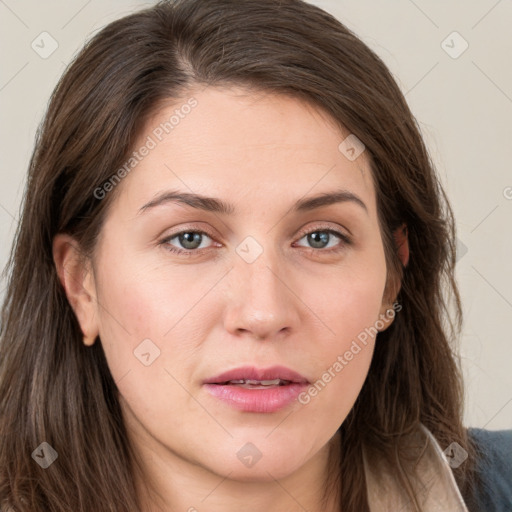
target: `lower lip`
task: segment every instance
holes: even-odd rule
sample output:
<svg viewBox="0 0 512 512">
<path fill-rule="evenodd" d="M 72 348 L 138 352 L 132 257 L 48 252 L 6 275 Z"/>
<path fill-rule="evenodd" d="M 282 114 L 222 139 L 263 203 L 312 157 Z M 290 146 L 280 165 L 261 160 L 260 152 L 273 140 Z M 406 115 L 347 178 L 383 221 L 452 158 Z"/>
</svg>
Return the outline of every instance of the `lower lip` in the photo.
<svg viewBox="0 0 512 512">
<path fill-rule="evenodd" d="M 304 383 L 295 383 L 282 386 L 275 386 L 268 389 L 249 389 L 234 385 L 205 384 L 206 390 L 213 396 L 223 401 L 234 408 L 245 412 L 270 413 L 278 411 L 286 407 L 296 400 L 298 396 L 308 385 Z"/>
</svg>

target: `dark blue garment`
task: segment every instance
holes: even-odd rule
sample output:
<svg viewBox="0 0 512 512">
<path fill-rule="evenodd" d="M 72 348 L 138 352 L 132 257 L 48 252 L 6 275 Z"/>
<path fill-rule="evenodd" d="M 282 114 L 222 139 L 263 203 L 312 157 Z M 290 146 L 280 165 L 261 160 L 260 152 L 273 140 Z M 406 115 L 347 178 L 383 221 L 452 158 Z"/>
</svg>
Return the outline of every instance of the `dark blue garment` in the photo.
<svg viewBox="0 0 512 512">
<path fill-rule="evenodd" d="M 512 430 L 493 431 L 476 428 L 468 428 L 468 434 L 476 443 L 478 452 L 477 465 L 477 471 L 481 479 L 481 485 L 473 490 L 473 495 L 465 498 L 469 512 L 512 512 Z"/>
</svg>

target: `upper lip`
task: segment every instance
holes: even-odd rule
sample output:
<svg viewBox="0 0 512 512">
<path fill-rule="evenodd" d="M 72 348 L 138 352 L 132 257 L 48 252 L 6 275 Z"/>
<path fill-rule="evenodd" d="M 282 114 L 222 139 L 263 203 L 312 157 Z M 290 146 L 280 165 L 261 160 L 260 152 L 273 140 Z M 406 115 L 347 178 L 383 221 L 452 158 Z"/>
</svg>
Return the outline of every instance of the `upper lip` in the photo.
<svg viewBox="0 0 512 512">
<path fill-rule="evenodd" d="M 307 379 L 295 371 L 283 366 L 275 366 L 259 369 L 252 366 L 244 366 L 227 371 L 205 380 L 203 384 L 215 384 L 224 383 L 233 380 L 238 380 L 247 379 L 260 381 L 280 379 L 297 383 L 310 383 Z"/>
</svg>

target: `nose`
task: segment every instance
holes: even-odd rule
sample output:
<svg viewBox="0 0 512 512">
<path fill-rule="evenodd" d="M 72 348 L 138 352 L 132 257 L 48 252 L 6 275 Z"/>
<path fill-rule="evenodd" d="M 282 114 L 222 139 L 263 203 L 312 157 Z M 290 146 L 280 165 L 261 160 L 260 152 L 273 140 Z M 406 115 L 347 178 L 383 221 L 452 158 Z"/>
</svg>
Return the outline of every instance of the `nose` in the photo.
<svg viewBox="0 0 512 512">
<path fill-rule="evenodd" d="M 227 284 L 224 322 L 225 328 L 229 333 L 239 337 L 243 335 L 259 340 L 266 340 L 271 341 L 298 331 L 301 306 L 304 307 L 299 298 L 300 290 L 297 289 L 300 285 L 289 269 L 285 270 L 283 265 L 278 262 L 276 256 L 265 250 L 254 262 L 248 263 L 241 258 L 236 261 L 234 267 L 230 273 L 229 280 Z"/>
</svg>

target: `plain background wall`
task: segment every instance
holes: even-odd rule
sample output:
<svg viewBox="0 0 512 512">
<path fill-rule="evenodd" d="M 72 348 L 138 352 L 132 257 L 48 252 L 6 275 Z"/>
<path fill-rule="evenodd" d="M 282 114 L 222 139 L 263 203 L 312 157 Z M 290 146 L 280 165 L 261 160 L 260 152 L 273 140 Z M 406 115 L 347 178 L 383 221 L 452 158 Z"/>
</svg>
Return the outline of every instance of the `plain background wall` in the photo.
<svg viewBox="0 0 512 512">
<path fill-rule="evenodd" d="M 363 39 L 387 64 L 395 76 L 421 128 L 457 217 L 459 252 L 457 274 L 464 305 L 465 323 L 460 343 L 467 392 L 466 421 L 468 425 L 491 429 L 512 428 L 512 336 L 509 331 L 512 315 L 512 245 L 511 230 L 512 208 L 512 2 L 491 0 L 472 1 L 406 0 L 383 2 L 367 0 L 317 0 L 312 2 L 332 13 Z M 0 102 L 1 121 L 0 126 L 0 267 L 6 263 L 16 224 L 35 133 L 55 84 L 71 59 L 90 35 L 114 19 L 152 3 L 132 0 L 84 0 L 76 1 L 0 0 L 0 45 L 1 49 Z M 31 47 L 33 40 L 40 53 L 51 50 L 52 40 L 41 32 L 48 32 L 59 47 L 44 59 Z M 0 299 L 6 286 L 2 281 L 0 288 Z"/>
</svg>

